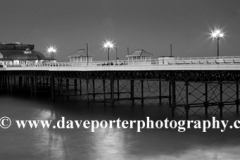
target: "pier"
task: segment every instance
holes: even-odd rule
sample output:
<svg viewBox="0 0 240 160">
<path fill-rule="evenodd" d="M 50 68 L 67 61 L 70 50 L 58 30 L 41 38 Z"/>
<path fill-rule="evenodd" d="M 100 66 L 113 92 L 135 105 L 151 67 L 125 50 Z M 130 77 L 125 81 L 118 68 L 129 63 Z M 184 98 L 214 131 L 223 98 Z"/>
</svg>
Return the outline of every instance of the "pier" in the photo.
<svg viewBox="0 0 240 160">
<path fill-rule="evenodd" d="M 240 73 L 240 57 L 231 57 L 195 57 L 177 58 L 166 60 L 158 59 L 141 62 L 137 61 L 122 60 L 114 61 L 94 61 L 86 63 L 75 63 L 63 62 L 47 63 L 12 65 L 8 65 L 0 67 L 0 92 L 14 93 L 16 91 L 26 91 L 30 96 L 37 97 L 38 95 L 48 93 L 51 97 L 53 102 L 60 99 L 69 101 L 69 97 L 83 97 L 88 103 L 99 103 L 110 104 L 113 108 L 115 102 L 122 101 L 130 101 L 134 107 L 134 103 L 144 104 L 147 100 L 152 99 L 156 100 L 158 104 L 167 103 L 171 106 L 172 116 L 176 116 L 176 113 L 187 118 L 191 115 L 199 114 L 206 116 L 218 115 L 221 117 L 228 112 L 235 114 L 239 114 L 239 95 Z"/>
</svg>

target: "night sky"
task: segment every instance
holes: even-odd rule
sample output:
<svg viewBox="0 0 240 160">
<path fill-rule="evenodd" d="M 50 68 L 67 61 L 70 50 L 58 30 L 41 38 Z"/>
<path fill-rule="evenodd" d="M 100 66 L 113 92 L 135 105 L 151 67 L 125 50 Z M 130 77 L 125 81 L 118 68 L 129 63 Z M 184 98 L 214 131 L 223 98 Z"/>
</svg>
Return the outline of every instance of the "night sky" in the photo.
<svg viewBox="0 0 240 160">
<path fill-rule="evenodd" d="M 77 50 L 86 48 L 86 43 L 89 43 L 89 51 L 93 56 L 94 60 L 107 60 L 107 51 L 102 48 L 103 41 L 110 39 L 117 45 L 119 59 L 126 59 L 127 47 L 129 47 L 131 52 L 137 49 L 143 49 L 150 53 L 154 54 L 153 58 L 160 56 L 168 56 L 170 52 L 170 43 L 173 43 L 173 55 L 177 57 L 190 57 L 216 56 L 216 40 L 211 40 L 209 33 L 215 28 L 221 28 L 226 36 L 220 40 L 220 56 L 240 56 L 240 0 L 6 0 L 1 2 L 1 7 L 0 12 L 1 16 L 0 31 L 0 41 L 5 43 L 14 42 L 20 42 L 35 45 L 35 49 L 45 54 L 47 46 L 52 45 L 57 46 L 58 52 L 57 59 L 60 61 L 69 61 L 68 56 Z M 115 51 L 111 51 L 110 59 L 115 59 Z"/>
</svg>

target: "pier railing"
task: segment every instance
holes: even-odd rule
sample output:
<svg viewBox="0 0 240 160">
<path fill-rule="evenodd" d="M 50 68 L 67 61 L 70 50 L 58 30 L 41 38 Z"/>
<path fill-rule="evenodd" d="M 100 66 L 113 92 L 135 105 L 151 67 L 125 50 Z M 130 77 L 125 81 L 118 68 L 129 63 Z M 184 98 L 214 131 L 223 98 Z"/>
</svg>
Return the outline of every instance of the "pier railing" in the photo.
<svg viewBox="0 0 240 160">
<path fill-rule="evenodd" d="M 122 66 L 150 66 L 155 65 L 153 66 L 160 65 L 190 65 L 199 64 L 197 65 L 206 64 L 210 64 L 208 65 L 215 64 L 240 64 L 240 56 L 224 56 L 220 57 L 159 57 L 158 59 L 140 60 L 119 60 L 101 61 L 81 62 L 52 62 L 34 63 L 26 64 L 12 65 L 8 65 L 4 67 L 108 67 L 115 66 L 113 67 Z"/>
</svg>

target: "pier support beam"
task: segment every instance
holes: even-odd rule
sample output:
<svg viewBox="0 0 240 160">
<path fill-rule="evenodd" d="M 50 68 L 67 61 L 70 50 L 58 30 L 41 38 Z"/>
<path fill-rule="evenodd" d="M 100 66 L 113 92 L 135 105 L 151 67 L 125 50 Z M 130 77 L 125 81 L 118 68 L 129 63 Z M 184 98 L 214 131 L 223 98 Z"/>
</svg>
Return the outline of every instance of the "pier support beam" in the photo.
<svg viewBox="0 0 240 160">
<path fill-rule="evenodd" d="M 106 84 L 105 79 L 102 80 L 103 84 L 103 96 L 104 106 L 106 102 L 106 93 L 105 82 Z"/>
<path fill-rule="evenodd" d="M 89 108 L 89 81 L 88 76 L 86 80 L 86 84 L 87 96 L 87 104 Z"/>
<path fill-rule="evenodd" d="M 10 78 L 10 94 L 14 93 L 13 92 L 13 76 L 11 74 L 9 78 Z"/>
<path fill-rule="evenodd" d="M 77 94 L 77 88 L 78 90 L 77 85 L 77 79 L 74 79 L 74 92 L 76 96 Z"/>
<path fill-rule="evenodd" d="M 46 88 L 50 87 L 49 86 L 49 77 L 46 77 Z"/>
<path fill-rule="evenodd" d="M 162 93 L 161 92 L 162 88 L 161 84 L 162 86 L 161 80 L 159 80 L 159 104 L 162 104 Z"/>
<path fill-rule="evenodd" d="M 169 81 L 169 105 L 173 104 L 172 103 L 172 83 L 173 82 Z"/>
<path fill-rule="evenodd" d="M 236 102 L 235 100 L 236 106 L 236 111 L 238 115 L 239 112 L 239 85 L 240 84 L 236 83 Z"/>
<path fill-rule="evenodd" d="M 190 118 L 189 117 L 189 95 L 188 88 L 189 82 L 187 81 L 185 82 L 186 90 L 186 103 L 185 107 L 186 113 L 186 119 Z"/>
<path fill-rule="evenodd" d="M 34 89 L 34 77 L 31 77 L 30 79 L 30 83 L 31 87 L 30 85 L 30 90 L 31 94 L 30 92 L 31 97 L 33 97 Z"/>
<path fill-rule="evenodd" d="M 0 77 L 0 91 L 4 90 L 3 89 L 3 77 Z"/>
<path fill-rule="evenodd" d="M 114 80 L 113 77 L 110 81 L 111 93 L 111 97 L 112 107 L 114 107 Z"/>
<path fill-rule="evenodd" d="M 141 103 L 143 107 L 144 101 L 144 80 L 141 80 Z"/>
<path fill-rule="evenodd" d="M 37 97 L 37 91 L 38 81 L 38 77 L 36 75 L 34 78 L 34 83 L 35 81 L 34 85 L 35 83 L 34 88 L 34 97 Z"/>
<path fill-rule="evenodd" d="M 131 96 L 132 106 L 134 106 L 134 80 L 130 80 L 130 90 Z"/>
<path fill-rule="evenodd" d="M 40 85 L 38 85 L 41 90 L 42 86 L 42 77 L 40 77 L 38 78 L 39 84 Z"/>
<path fill-rule="evenodd" d="M 6 88 L 7 86 L 6 90 L 7 88 L 7 93 L 10 93 L 10 82 L 9 75 L 7 75 L 6 78 Z"/>
<path fill-rule="evenodd" d="M 8 74 L 6 77 L 7 83 L 6 82 L 7 89 L 8 94 L 10 91 L 10 79 Z"/>
<path fill-rule="evenodd" d="M 67 97 L 68 102 L 69 100 L 69 79 L 67 77 L 66 82 Z"/>
<path fill-rule="evenodd" d="M 120 97 L 120 85 L 119 87 L 120 83 L 119 85 L 119 79 L 117 79 L 117 96 L 119 101 Z"/>
<path fill-rule="evenodd" d="M 17 88 L 16 87 L 16 76 L 13 76 L 13 89 Z"/>
<path fill-rule="evenodd" d="M 205 82 L 205 94 L 204 92 L 205 96 L 205 100 L 204 104 L 205 110 L 205 116 L 208 117 L 208 108 L 209 104 L 208 99 L 208 84 L 209 83 Z"/>
<path fill-rule="evenodd" d="M 59 81 L 60 81 L 60 95 L 63 102 L 63 79 L 61 77 Z"/>
<path fill-rule="evenodd" d="M 93 97 L 93 101 L 95 101 L 95 79 L 92 79 L 92 84 L 93 94 L 92 92 Z"/>
<path fill-rule="evenodd" d="M 51 92 L 52 102 L 55 102 L 55 79 L 52 75 L 51 79 L 51 83 L 50 81 L 51 87 Z"/>
<path fill-rule="evenodd" d="M 0 76 L 0 93 L 2 90 L 2 76 Z"/>
<path fill-rule="evenodd" d="M 174 111 L 175 113 L 176 103 L 176 83 L 173 79 L 171 83 L 172 83 L 171 89 L 172 88 L 171 92 L 172 90 L 172 96 L 170 96 L 172 100 L 171 104 L 172 108 L 172 114 L 173 118 L 175 115 Z"/>
<path fill-rule="evenodd" d="M 82 93 L 82 81 L 83 80 L 79 79 L 79 91 L 81 93 L 79 93 L 81 97 Z"/>
<path fill-rule="evenodd" d="M 22 87 L 22 76 L 19 76 L 18 82 L 19 88 L 20 90 Z"/>
<path fill-rule="evenodd" d="M 220 113 L 220 117 L 224 116 L 223 115 L 223 93 L 222 86 L 222 82 L 220 82 L 219 86 L 220 84 L 220 100 L 219 105 Z"/>
</svg>

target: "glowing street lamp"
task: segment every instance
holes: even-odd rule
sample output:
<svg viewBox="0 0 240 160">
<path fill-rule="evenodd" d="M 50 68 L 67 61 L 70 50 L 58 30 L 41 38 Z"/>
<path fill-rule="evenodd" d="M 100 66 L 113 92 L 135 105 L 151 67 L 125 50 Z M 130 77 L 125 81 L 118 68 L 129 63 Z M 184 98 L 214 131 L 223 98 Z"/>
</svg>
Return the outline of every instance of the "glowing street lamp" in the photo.
<svg viewBox="0 0 240 160">
<path fill-rule="evenodd" d="M 224 37 L 224 33 L 219 29 L 215 29 L 217 30 L 212 31 L 211 36 L 214 40 L 215 37 L 217 40 L 217 57 L 219 57 L 219 40 Z"/>
<path fill-rule="evenodd" d="M 56 47 L 52 46 L 51 46 L 47 48 L 47 53 L 51 54 L 51 59 L 54 59 L 54 55 L 57 51 Z"/>
<path fill-rule="evenodd" d="M 114 45 L 112 41 L 106 41 L 105 43 L 104 41 L 103 47 L 107 49 L 108 51 L 108 62 L 109 60 L 109 50 L 115 47 L 114 46 Z"/>
</svg>

